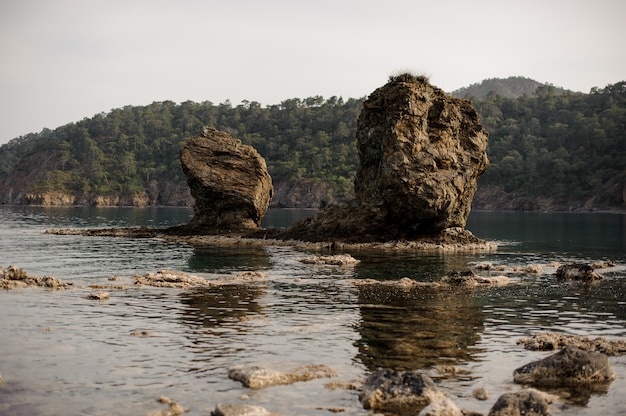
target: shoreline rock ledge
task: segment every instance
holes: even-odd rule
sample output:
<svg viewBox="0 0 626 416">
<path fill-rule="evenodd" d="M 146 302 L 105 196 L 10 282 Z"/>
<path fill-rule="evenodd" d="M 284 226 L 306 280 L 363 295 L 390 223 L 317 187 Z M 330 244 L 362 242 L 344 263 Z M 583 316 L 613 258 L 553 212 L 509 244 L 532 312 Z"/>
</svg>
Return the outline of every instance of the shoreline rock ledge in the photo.
<svg viewBox="0 0 626 416">
<path fill-rule="evenodd" d="M 480 123 L 478 114 L 469 100 L 447 96 L 444 91 L 431 85 L 425 77 L 407 74 L 390 77 L 389 83 L 374 91 L 365 102 L 357 122 L 356 136 L 359 159 L 359 166 L 354 185 L 356 200 L 344 206 L 330 207 L 321 211 L 314 217 L 300 221 L 285 231 L 279 238 L 312 241 L 365 242 L 399 240 L 418 240 L 426 237 L 451 236 L 447 230 L 453 229 L 457 240 L 468 244 L 482 241 L 464 229 L 471 207 L 479 176 L 486 171 L 489 164 L 487 153 L 488 133 Z"/>
</svg>

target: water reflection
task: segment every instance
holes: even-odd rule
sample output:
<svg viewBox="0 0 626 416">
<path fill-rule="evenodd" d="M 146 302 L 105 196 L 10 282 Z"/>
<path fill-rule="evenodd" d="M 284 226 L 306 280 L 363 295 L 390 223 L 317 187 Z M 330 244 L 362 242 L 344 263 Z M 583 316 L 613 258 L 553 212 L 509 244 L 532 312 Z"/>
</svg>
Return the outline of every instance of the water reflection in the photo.
<svg viewBox="0 0 626 416">
<path fill-rule="evenodd" d="M 188 265 L 190 269 L 196 272 L 214 273 L 235 271 L 264 270 L 269 268 L 271 264 L 265 247 L 238 247 L 200 246 L 195 246 L 193 252 L 188 261 Z"/>
<path fill-rule="evenodd" d="M 474 254 L 466 253 L 453 254 L 435 253 L 424 253 L 369 251 L 364 250 L 350 253 L 361 261 L 355 268 L 355 277 L 360 278 L 369 278 L 381 280 L 396 280 L 407 276 L 418 281 L 438 281 L 451 270 L 464 270 L 468 268 L 468 263 L 477 261 L 478 257 Z"/>
<path fill-rule="evenodd" d="M 208 289 L 199 289 L 183 292 L 180 296 L 180 301 L 183 306 L 183 310 L 181 318 L 185 324 L 196 327 L 212 328 L 239 322 L 249 317 L 262 315 L 263 307 L 256 301 L 267 292 L 263 286 L 244 284 L 228 284 Z"/>
<path fill-rule="evenodd" d="M 481 306 L 476 306 L 474 296 L 461 293 L 443 292 L 431 289 L 403 290 L 378 286 L 364 286 L 359 288 L 358 299 L 362 321 L 358 329 L 361 338 L 356 344 L 358 351 L 358 358 L 370 371 L 381 367 L 403 370 L 425 369 L 438 364 L 449 365 L 470 361 L 479 350 L 473 347 L 480 339 L 480 334 L 484 329 L 484 319 Z"/>
</svg>

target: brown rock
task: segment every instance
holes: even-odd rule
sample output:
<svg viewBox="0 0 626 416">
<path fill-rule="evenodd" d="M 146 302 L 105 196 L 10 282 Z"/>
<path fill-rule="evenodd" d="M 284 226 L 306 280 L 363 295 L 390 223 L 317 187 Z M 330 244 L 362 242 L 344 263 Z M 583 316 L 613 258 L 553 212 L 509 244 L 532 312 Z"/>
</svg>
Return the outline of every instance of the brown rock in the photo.
<svg viewBox="0 0 626 416">
<path fill-rule="evenodd" d="M 534 335 L 529 338 L 518 339 L 517 344 L 521 344 L 527 349 L 544 351 L 561 349 L 568 346 L 574 346 L 584 350 L 600 352 L 609 356 L 618 356 L 626 353 L 626 340 L 616 340 L 612 341 L 602 337 L 590 338 L 590 337 L 566 335 L 561 333 L 553 332 L 547 332 Z"/>
<path fill-rule="evenodd" d="M 488 134 L 479 122 L 477 113 L 469 101 L 448 96 L 441 90 L 429 84 L 421 77 L 403 75 L 394 78 L 384 86 L 374 91 L 366 101 L 358 120 L 356 136 L 360 163 L 355 182 L 355 201 L 344 206 L 327 208 L 314 217 L 299 222 L 285 232 L 282 238 L 312 241 L 333 241 L 356 242 L 402 240 L 415 240 L 427 235 L 432 236 L 451 229 L 463 230 L 469 214 L 478 178 L 486 169 L 489 163 L 486 152 Z M 456 232 L 455 240 L 478 240 L 466 232 Z"/>
<path fill-rule="evenodd" d="M 246 387 L 254 389 L 259 389 L 277 385 L 291 384 L 296 382 L 307 381 L 319 378 L 334 377 L 338 374 L 334 370 L 324 365 L 308 365 L 296 368 L 290 371 L 279 371 L 267 368 L 256 366 L 237 366 L 233 367 L 228 370 L 228 377 L 233 380 L 241 382 Z"/>
<path fill-rule="evenodd" d="M 65 283 L 59 279 L 52 276 L 33 276 L 29 275 L 22 269 L 14 265 L 10 265 L 5 269 L 0 268 L 0 289 L 10 290 L 14 288 L 23 287 L 33 287 L 35 286 L 53 289 L 64 289 L 72 286 L 72 283 Z"/>
<path fill-rule="evenodd" d="M 355 192 L 357 200 L 363 205 L 380 208 L 380 215 L 389 222 L 411 230 L 433 232 L 452 227 L 465 227 L 478 177 L 485 171 L 489 163 L 486 152 L 488 134 L 479 122 L 477 113 L 469 101 L 448 96 L 441 90 L 429 84 L 419 77 L 400 76 L 373 92 L 366 101 L 358 120 L 356 133 L 360 164 L 355 181 Z"/>
<path fill-rule="evenodd" d="M 549 406 L 555 399 L 551 396 L 533 389 L 528 389 L 517 392 L 504 394 L 498 399 L 489 412 L 488 416 L 549 416 L 552 414 Z"/>
<path fill-rule="evenodd" d="M 445 399 L 445 395 L 440 392 L 430 377 L 415 371 L 396 371 L 389 369 L 381 369 L 371 374 L 365 382 L 363 390 L 359 396 L 364 408 L 382 412 L 402 414 L 415 414 L 416 411 L 424 408 L 432 402 Z"/>
<path fill-rule="evenodd" d="M 514 379 L 516 383 L 532 385 L 537 387 L 566 386 L 599 383 L 608 383 L 615 379 L 615 374 L 609 365 L 607 356 L 601 353 L 586 351 L 569 345 L 557 353 L 544 359 L 527 364 L 514 371 Z"/>
<path fill-rule="evenodd" d="M 580 263 L 571 263 L 562 265 L 556 270 L 555 275 L 559 280 L 573 280 L 585 282 L 591 282 L 601 280 L 602 276 L 595 272 L 592 266 L 588 264 Z"/>
<path fill-rule="evenodd" d="M 180 156 L 182 167 L 195 202 L 194 207 L 194 215 L 190 223 L 191 227 L 209 232 L 226 232 L 258 228 L 267 210 L 273 191 L 272 182 L 264 160 L 255 149 L 232 137 L 228 134 L 206 127 L 203 133 L 190 139 L 185 145 Z"/>
</svg>

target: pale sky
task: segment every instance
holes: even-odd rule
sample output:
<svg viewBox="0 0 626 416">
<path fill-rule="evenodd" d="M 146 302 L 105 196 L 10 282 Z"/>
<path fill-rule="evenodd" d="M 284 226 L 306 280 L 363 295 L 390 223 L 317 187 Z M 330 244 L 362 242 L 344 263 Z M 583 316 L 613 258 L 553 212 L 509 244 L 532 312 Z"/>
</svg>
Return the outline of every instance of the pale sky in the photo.
<svg viewBox="0 0 626 416">
<path fill-rule="evenodd" d="M 353 98 L 364 97 L 387 82 L 388 76 L 405 70 L 429 75 L 432 83 L 448 92 L 493 77 L 523 76 L 576 91 L 588 92 L 594 85 L 600 88 L 626 79 L 626 1 L 620 0 L 314 0 L 0 0 L 0 145 L 23 134 L 49 129 L 127 105 L 147 105 L 154 101 L 210 101 L 217 105 L 228 99 L 236 106 L 243 100 L 257 101 L 264 105 L 277 104 L 286 99 L 315 96 Z"/>
</svg>

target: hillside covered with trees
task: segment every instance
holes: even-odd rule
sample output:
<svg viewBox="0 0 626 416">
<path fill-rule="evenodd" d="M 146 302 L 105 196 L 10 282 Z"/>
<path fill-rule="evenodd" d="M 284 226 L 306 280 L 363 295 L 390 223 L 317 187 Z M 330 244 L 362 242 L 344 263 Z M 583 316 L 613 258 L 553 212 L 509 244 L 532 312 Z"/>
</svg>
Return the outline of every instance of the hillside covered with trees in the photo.
<svg viewBox="0 0 626 416">
<path fill-rule="evenodd" d="M 54 129 L 22 136 L 0 147 L 0 203 L 63 205 L 188 205 L 192 203 L 179 160 L 179 153 L 185 141 L 206 125 L 229 133 L 256 148 L 266 160 L 276 189 L 272 206 L 314 207 L 350 200 L 353 195 L 353 181 L 358 162 L 354 134 L 363 99 L 321 98 L 292 98 L 275 105 L 263 106 L 256 102 L 243 102 L 235 107 L 230 103 L 156 102 L 146 106 L 127 106 Z M 480 180 L 474 207 L 480 209 L 547 210 L 626 209 L 626 81 L 602 88 L 595 88 L 587 94 L 564 91 L 549 85 L 539 85 L 530 93 L 504 96 L 492 90 L 481 98 L 471 97 L 490 135 L 489 156 L 492 164 Z M 526 78 L 515 77 L 497 82 L 529 84 Z M 505 89 L 516 91 L 527 87 L 508 85 Z"/>
<path fill-rule="evenodd" d="M 451 94 L 457 97 L 470 99 L 473 100 L 486 98 L 490 94 L 495 94 L 505 98 L 518 98 L 525 95 L 530 96 L 535 95 L 537 89 L 546 85 L 532 79 L 519 76 L 504 79 L 498 78 L 491 78 L 454 91 Z M 562 88 L 554 87 L 554 92 L 561 95 L 567 91 Z"/>
</svg>

